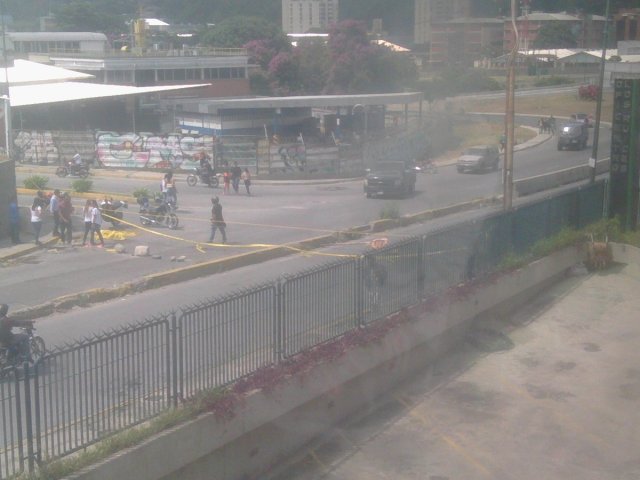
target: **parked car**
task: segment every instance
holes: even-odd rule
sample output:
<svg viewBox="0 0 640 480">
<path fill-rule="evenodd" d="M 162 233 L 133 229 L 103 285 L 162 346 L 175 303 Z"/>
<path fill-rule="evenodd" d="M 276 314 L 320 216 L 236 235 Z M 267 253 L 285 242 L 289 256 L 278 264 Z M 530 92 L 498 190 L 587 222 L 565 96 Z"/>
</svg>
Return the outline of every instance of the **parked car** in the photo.
<svg viewBox="0 0 640 480">
<path fill-rule="evenodd" d="M 372 168 L 367 171 L 364 182 L 364 192 L 368 198 L 375 196 L 394 194 L 407 196 L 414 192 L 417 176 L 416 174 L 418 170 L 413 162 L 391 161 L 377 162 Z"/>
<path fill-rule="evenodd" d="M 457 171 L 461 173 L 467 171 L 476 171 L 497 170 L 500 162 L 500 154 L 497 146 L 491 145 L 481 145 L 467 148 L 457 160 Z"/>
<path fill-rule="evenodd" d="M 587 124 L 580 122 L 571 122 L 573 123 L 568 123 L 562 126 L 559 132 L 558 138 L 557 149 L 562 150 L 565 148 L 571 148 L 579 150 L 586 148 L 589 137 L 589 133 Z"/>
<path fill-rule="evenodd" d="M 575 122 L 581 122 L 585 123 L 588 127 L 592 127 L 593 126 L 592 117 L 591 115 L 584 113 L 576 113 L 570 115 L 571 120 Z"/>
</svg>

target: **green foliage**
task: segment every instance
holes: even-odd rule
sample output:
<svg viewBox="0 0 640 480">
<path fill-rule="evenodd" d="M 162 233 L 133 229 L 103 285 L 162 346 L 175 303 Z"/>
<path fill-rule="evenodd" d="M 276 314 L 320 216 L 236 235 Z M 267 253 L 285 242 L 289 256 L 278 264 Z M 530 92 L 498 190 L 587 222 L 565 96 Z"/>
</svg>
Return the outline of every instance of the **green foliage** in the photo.
<svg viewBox="0 0 640 480">
<path fill-rule="evenodd" d="M 48 184 L 49 178 L 39 175 L 33 175 L 26 178 L 23 182 L 25 188 L 29 189 L 40 190 L 44 190 Z"/>
<path fill-rule="evenodd" d="M 79 193 L 83 193 L 90 192 L 92 189 L 93 181 L 88 179 L 76 179 L 71 183 L 71 187 L 73 191 Z"/>
<path fill-rule="evenodd" d="M 206 30 L 201 37 L 201 42 L 206 45 L 225 48 L 241 48 L 250 41 L 268 39 L 279 45 L 283 48 L 289 44 L 285 34 L 282 31 L 278 24 L 273 23 L 263 18 L 248 16 L 239 16 L 226 19 L 217 24 L 212 28 Z"/>
<path fill-rule="evenodd" d="M 435 100 L 462 94 L 501 90 L 505 87 L 496 80 L 492 78 L 484 72 L 473 69 L 468 69 L 455 67 L 451 67 L 440 72 L 437 76 L 430 80 L 422 80 L 415 83 L 416 89 L 423 91 L 425 95 L 425 99 L 430 102 Z"/>
<path fill-rule="evenodd" d="M 137 199 L 142 197 L 151 198 L 151 193 L 149 189 L 147 188 L 142 187 L 133 191 L 132 196 Z"/>
<path fill-rule="evenodd" d="M 379 214 L 379 219 L 396 219 L 400 217 L 400 213 L 398 205 L 395 203 L 388 203 L 384 205 Z"/>
<path fill-rule="evenodd" d="M 59 31 L 92 32 L 98 32 L 114 34 L 127 32 L 128 28 L 125 22 L 125 17 L 117 12 L 115 8 L 116 3 L 92 2 L 85 0 L 74 0 L 73 2 L 58 7 L 55 12 L 57 27 Z M 134 10 L 128 10 L 128 14 L 133 14 Z"/>
<path fill-rule="evenodd" d="M 537 49 L 564 48 L 575 48 L 577 45 L 577 39 L 570 26 L 565 24 L 567 22 L 548 22 L 541 27 L 533 44 L 533 47 Z"/>
<path fill-rule="evenodd" d="M 558 76 L 549 76 L 547 77 L 542 77 L 538 79 L 534 82 L 534 86 L 540 87 L 562 85 L 575 83 L 569 78 Z"/>
</svg>

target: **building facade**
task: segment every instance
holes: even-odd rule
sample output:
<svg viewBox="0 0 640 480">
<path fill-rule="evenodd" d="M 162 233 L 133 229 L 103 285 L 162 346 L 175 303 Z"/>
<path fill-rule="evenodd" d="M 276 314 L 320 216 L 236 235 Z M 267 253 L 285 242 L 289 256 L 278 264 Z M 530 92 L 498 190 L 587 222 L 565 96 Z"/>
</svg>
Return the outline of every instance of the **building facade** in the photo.
<svg viewBox="0 0 640 480">
<path fill-rule="evenodd" d="M 623 41 L 627 41 L 640 40 L 640 8 L 636 8 L 634 9 L 622 9 L 614 16 L 614 20 L 616 28 L 616 39 L 618 42 Z"/>
<path fill-rule="evenodd" d="M 291 33 L 326 32 L 334 24 L 338 22 L 338 14 L 339 0 L 282 0 L 282 28 L 285 33 Z"/>
<path fill-rule="evenodd" d="M 471 16 L 471 0 L 415 0 L 414 9 L 414 43 L 418 45 L 430 44 L 432 37 L 432 25 L 435 23 L 445 22 L 453 19 L 466 18 Z"/>
<path fill-rule="evenodd" d="M 430 58 L 430 64 L 454 64 L 473 65 L 474 61 L 484 57 L 491 57 L 495 53 L 502 50 L 503 24 L 502 19 L 486 18 L 462 18 L 459 19 L 433 23 L 431 27 Z"/>
<path fill-rule="evenodd" d="M 578 16 L 564 13 L 533 12 L 525 16 L 521 16 L 516 19 L 516 25 L 520 39 L 519 50 L 529 50 L 535 47 L 536 40 L 541 29 L 550 23 L 560 23 L 569 27 L 576 40 L 576 48 L 588 49 L 601 47 L 605 21 L 605 17 L 593 15 Z M 515 36 L 511 19 L 504 19 L 504 51 L 509 52 L 514 48 Z"/>
</svg>

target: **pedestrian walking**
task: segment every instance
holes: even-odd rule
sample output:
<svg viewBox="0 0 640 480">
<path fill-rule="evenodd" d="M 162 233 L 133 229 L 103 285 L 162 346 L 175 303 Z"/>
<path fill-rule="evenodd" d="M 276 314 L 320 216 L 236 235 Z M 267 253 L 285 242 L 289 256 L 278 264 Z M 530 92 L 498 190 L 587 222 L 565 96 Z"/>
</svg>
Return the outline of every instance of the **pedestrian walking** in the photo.
<svg viewBox="0 0 640 480">
<path fill-rule="evenodd" d="M 20 215 L 19 208 L 17 202 L 17 197 L 14 193 L 11 198 L 9 204 L 9 219 L 10 233 L 12 244 L 20 244 Z"/>
<path fill-rule="evenodd" d="M 231 181 L 234 192 L 237 194 L 239 193 L 239 186 L 242 174 L 242 169 L 238 165 L 237 161 L 234 161 L 233 166 L 231 169 Z"/>
<path fill-rule="evenodd" d="M 60 204 L 60 191 L 57 189 L 55 189 L 50 199 L 49 204 L 49 210 L 52 215 L 53 220 L 54 224 L 53 231 L 53 235 L 61 238 L 60 231 L 60 214 L 59 210 Z"/>
<path fill-rule="evenodd" d="M 65 243 L 72 244 L 72 218 L 73 208 L 70 196 L 66 191 L 62 196 L 59 207 L 60 227 L 60 239 Z"/>
<path fill-rule="evenodd" d="M 31 223 L 35 238 L 35 245 L 42 245 L 39 239 L 42 226 L 43 217 L 43 207 L 37 196 L 34 200 L 30 210 L 31 214 Z"/>
<path fill-rule="evenodd" d="M 222 243 L 226 244 L 227 240 L 226 233 L 226 224 L 224 220 L 222 211 L 222 207 L 217 196 L 211 199 L 212 204 L 211 217 L 211 231 L 208 243 L 213 243 L 216 231 L 219 229 L 221 233 L 222 237 Z"/>
<path fill-rule="evenodd" d="M 102 220 L 102 216 L 96 200 L 92 200 L 91 219 L 91 223 L 92 227 L 91 232 L 91 244 L 95 245 L 94 235 L 97 235 L 100 241 L 98 248 L 104 248 L 104 241 L 103 236 L 101 232 Z"/>
<path fill-rule="evenodd" d="M 231 178 L 231 174 L 228 168 L 226 166 L 225 169 L 223 173 L 223 185 L 224 183 L 223 194 L 225 195 L 229 193 L 230 187 Z"/>
<path fill-rule="evenodd" d="M 243 172 L 242 171 L 241 179 L 244 183 L 247 194 L 247 195 L 251 195 L 250 189 L 251 183 L 251 175 L 248 169 L 249 168 L 245 168 Z"/>
<path fill-rule="evenodd" d="M 92 200 L 88 199 L 87 200 L 83 209 L 84 229 L 83 241 L 82 243 L 84 247 L 88 246 L 87 240 L 92 229 L 92 210 L 93 206 L 92 204 Z"/>
</svg>

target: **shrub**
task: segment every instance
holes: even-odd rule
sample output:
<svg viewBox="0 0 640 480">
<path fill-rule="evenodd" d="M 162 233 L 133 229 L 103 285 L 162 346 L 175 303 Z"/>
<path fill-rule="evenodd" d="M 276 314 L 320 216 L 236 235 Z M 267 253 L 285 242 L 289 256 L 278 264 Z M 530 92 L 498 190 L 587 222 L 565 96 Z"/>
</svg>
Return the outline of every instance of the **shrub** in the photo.
<svg viewBox="0 0 640 480">
<path fill-rule="evenodd" d="M 37 190 L 44 190 L 50 178 L 38 175 L 37 175 L 33 175 L 26 178 L 23 182 L 25 188 Z"/>
<path fill-rule="evenodd" d="M 133 191 L 132 195 L 137 199 L 142 197 L 151 198 L 151 193 L 148 188 L 141 187 Z"/>
<path fill-rule="evenodd" d="M 381 210 L 379 216 L 380 219 L 395 219 L 400 217 L 399 208 L 396 203 L 387 203 Z"/>
<path fill-rule="evenodd" d="M 72 182 L 71 187 L 74 192 L 78 193 L 82 193 L 91 191 L 93 182 L 91 180 L 85 179 L 77 179 Z"/>
<path fill-rule="evenodd" d="M 557 76 L 548 76 L 550 77 L 545 77 L 537 79 L 534 83 L 534 86 L 540 87 L 570 84 L 574 82 L 570 79 L 565 77 Z"/>
</svg>

